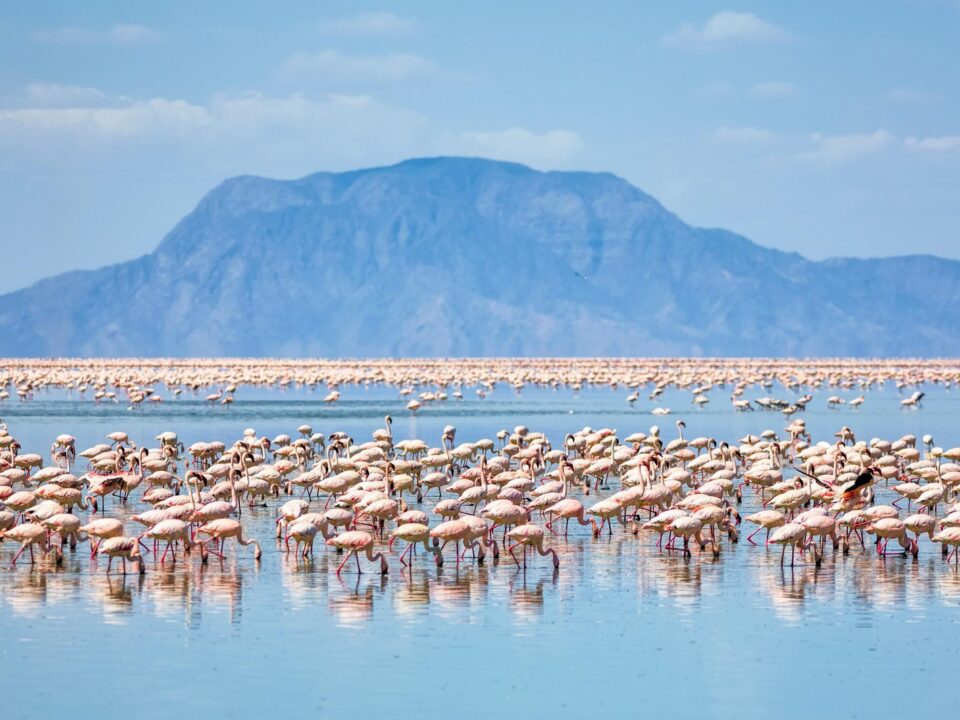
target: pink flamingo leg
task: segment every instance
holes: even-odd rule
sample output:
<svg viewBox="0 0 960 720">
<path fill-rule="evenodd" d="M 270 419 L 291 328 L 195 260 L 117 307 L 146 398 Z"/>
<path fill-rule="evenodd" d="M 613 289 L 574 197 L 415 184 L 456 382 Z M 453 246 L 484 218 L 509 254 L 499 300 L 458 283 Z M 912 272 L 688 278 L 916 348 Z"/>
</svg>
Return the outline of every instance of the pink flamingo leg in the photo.
<svg viewBox="0 0 960 720">
<path fill-rule="evenodd" d="M 339 577 L 344 566 L 350 558 L 356 552 L 352 550 L 346 556 L 343 561 L 337 569 L 336 573 Z"/>
</svg>

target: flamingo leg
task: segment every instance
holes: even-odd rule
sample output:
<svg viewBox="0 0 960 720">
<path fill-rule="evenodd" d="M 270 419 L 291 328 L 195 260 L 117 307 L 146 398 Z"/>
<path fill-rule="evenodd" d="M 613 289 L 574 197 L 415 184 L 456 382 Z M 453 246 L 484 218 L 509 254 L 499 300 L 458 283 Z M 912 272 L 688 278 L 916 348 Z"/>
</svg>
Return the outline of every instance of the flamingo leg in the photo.
<svg viewBox="0 0 960 720">
<path fill-rule="evenodd" d="M 339 576 L 341 573 L 342 569 L 347 562 L 354 553 L 356 551 L 352 551 L 347 554 L 343 561 L 338 567 L 336 573 Z"/>
<path fill-rule="evenodd" d="M 15 566 L 17 561 L 26 548 L 26 545 L 21 545 L 21 547 L 12 560 L 12 566 L 16 567 Z"/>
</svg>

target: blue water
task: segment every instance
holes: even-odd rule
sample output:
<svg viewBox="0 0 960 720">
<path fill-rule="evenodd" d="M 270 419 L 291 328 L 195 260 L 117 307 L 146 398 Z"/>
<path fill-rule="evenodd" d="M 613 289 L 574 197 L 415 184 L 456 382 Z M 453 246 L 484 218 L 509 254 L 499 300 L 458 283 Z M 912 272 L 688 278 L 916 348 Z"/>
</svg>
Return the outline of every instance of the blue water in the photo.
<svg viewBox="0 0 960 720">
<path fill-rule="evenodd" d="M 58 569 L 46 564 L 9 566 L 14 544 L 0 544 L 0 686 L 5 718 L 168 716 L 171 711 L 256 719 L 301 710 L 320 717 L 557 716 L 782 717 L 886 717 L 955 711 L 960 705 L 948 678 L 957 659 L 960 576 L 942 561 L 938 548 L 923 540 L 919 560 L 854 551 L 848 556 L 828 554 L 822 566 L 779 567 L 779 552 L 739 542 L 714 559 L 707 553 L 686 559 L 657 550 L 654 537 L 616 531 L 595 541 L 585 527 L 547 542 L 562 555 L 559 572 L 539 557 L 523 573 L 512 563 L 434 567 L 422 554 L 406 573 L 393 558 L 389 576 L 332 572 L 341 558 L 319 545 L 313 563 L 283 554 L 273 539 L 274 507 L 244 510 L 246 531 L 263 543 L 264 557 L 258 565 L 247 548 L 202 566 L 196 556 L 163 568 L 149 557 L 146 577 L 106 575 L 104 561 L 90 561 L 85 542 Z M 647 397 L 629 409 L 625 390 L 587 389 L 579 394 L 527 387 L 520 395 L 500 386 L 489 398 L 431 405 L 412 418 L 394 389 L 347 387 L 337 406 L 321 405 L 322 392 L 240 389 L 232 407 L 210 407 L 188 398 L 134 410 L 51 392 L 26 403 L 7 402 L 0 414 L 26 451 L 45 454 L 57 433 L 74 433 L 81 448 L 100 442 L 108 432 L 125 429 L 138 444 L 150 444 L 158 432 L 175 429 L 186 444 L 199 440 L 233 442 L 247 426 L 272 437 L 307 422 L 318 432 L 346 431 L 362 443 L 389 412 L 394 416 L 394 438 L 421 437 L 436 446 L 444 424 L 456 425 L 458 442 L 487 437 L 520 424 L 548 433 L 555 445 L 584 425 L 616 428 L 621 437 L 657 424 L 667 439 L 675 437 L 674 421 L 685 419 L 687 437 L 706 435 L 728 440 L 787 424 L 779 412 L 733 413 L 728 389 L 715 389 L 705 410 L 694 409 L 686 392 L 670 391 L 654 404 L 673 408 L 672 416 L 654 417 Z M 864 439 L 931 433 L 942 447 L 960 446 L 960 394 L 930 387 L 922 409 L 902 412 L 897 392 L 892 387 L 870 392 L 861 410 L 828 410 L 820 392 L 803 415 L 816 440 L 828 439 L 844 424 Z M 796 394 L 776 387 L 751 394 L 791 398 Z M 119 510 L 112 499 L 107 511 L 128 515 L 142 505 Z M 740 511 L 756 509 L 750 493 Z"/>
</svg>

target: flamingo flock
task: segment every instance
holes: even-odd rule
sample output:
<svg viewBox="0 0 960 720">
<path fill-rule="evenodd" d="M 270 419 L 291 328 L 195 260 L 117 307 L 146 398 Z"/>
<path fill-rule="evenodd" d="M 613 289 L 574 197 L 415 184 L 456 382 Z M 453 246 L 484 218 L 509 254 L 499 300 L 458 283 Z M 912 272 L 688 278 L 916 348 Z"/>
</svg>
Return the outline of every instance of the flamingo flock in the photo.
<svg viewBox="0 0 960 720">
<path fill-rule="evenodd" d="M 825 403 L 831 410 L 857 412 L 866 401 L 866 392 L 885 386 L 895 387 L 902 410 L 922 408 L 927 386 L 953 387 L 960 379 L 960 362 L 953 360 L 878 359 L 636 358 L 581 358 L 387 359 L 376 360 L 186 359 L 125 358 L 121 359 L 5 359 L 0 367 L 0 406 L 15 398 L 26 403 L 47 390 L 58 390 L 95 403 L 123 403 L 130 411 L 191 397 L 207 405 L 227 408 L 236 402 L 238 387 L 327 388 L 321 402 L 334 406 L 350 389 L 374 384 L 395 387 L 408 412 L 414 414 L 431 405 L 475 397 L 478 402 L 503 389 L 520 394 L 526 387 L 568 388 L 576 392 L 590 388 L 624 389 L 628 406 L 660 416 L 673 414 L 662 402 L 669 388 L 686 391 L 694 408 L 704 409 L 722 391 L 735 411 L 777 411 L 789 416 L 805 411 L 815 389 L 828 389 L 833 393 Z M 781 398 L 769 394 L 775 384 L 791 393 Z M 645 408 L 642 401 L 658 404 Z"/>
<path fill-rule="evenodd" d="M 364 442 L 342 432 L 316 433 L 309 424 L 269 439 L 250 428 L 234 440 L 185 443 L 171 430 L 140 445 L 124 431 L 111 432 L 102 442 L 78 451 L 75 436 L 60 433 L 53 440 L 48 458 L 24 451 L 8 427 L 0 425 L 0 542 L 13 549 L 8 563 L 55 563 L 87 542 L 90 556 L 107 558 L 106 572 L 146 572 L 149 564 L 221 561 L 252 545 L 254 561 L 261 562 L 266 538 L 251 537 L 245 518 L 265 510 L 274 516 L 276 551 L 310 563 L 320 539 L 323 551 L 343 555 L 335 572 L 384 573 L 425 561 L 439 566 L 489 562 L 522 571 L 544 559 L 555 570 L 561 567 L 565 543 L 575 535 L 600 541 L 616 533 L 664 553 L 717 559 L 737 544 L 778 553 L 780 564 L 823 563 L 839 553 L 918 556 L 924 545 L 939 547 L 948 562 L 960 567 L 960 508 L 954 497 L 960 482 L 960 447 L 939 448 L 930 436 L 862 440 L 846 425 L 829 439 L 814 442 L 802 418 L 790 418 L 784 429 L 724 440 L 705 436 L 687 437 L 685 421 L 677 421 L 671 438 L 658 427 L 623 435 L 610 428 L 581 428 L 559 438 L 522 426 L 461 442 L 453 425 L 444 427 L 435 446 L 420 438 L 395 439 L 390 416 Z M 753 529 L 740 544 L 742 521 Z"/>
</svg>

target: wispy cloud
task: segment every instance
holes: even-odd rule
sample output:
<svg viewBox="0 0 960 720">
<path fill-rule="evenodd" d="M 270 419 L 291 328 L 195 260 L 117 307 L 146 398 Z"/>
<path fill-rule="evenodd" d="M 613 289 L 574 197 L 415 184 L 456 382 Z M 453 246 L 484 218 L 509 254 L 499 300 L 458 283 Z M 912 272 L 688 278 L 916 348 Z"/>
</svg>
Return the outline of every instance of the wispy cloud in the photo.
<svg viewBox="0 0 960 720">
<path fill-rule="evenodd" d="M 150 142 L 163 138 L 202 142 L 258 139 L 270 143 L 278 136 L 293 144 L 302 141 L 309 147 L 317 146 L 319 135 L 327 143 L 375 141 L 379 138 L 396 138 L 398 133 L 426 125 L 424 118 L 414 111 L 384 104 L 366 95 L 331 95 L 313 100 L 300 94 L 273 97 L 257 92 L 215 95 L 206 103 L 198 104 L 179 99 L 156 98 L 136 101 L 122 96 L 109 96 L 96 89 L 55 85 L 31 85 L 20 102 L 30 104 L 0 110 L 0 144 L 22 149 L 26 146 L 44 147 L 59 140 L 70 142 L 80 139 L 84 147 L 113 142 Z"/>
<path fill-rule="evenodd" d="M 744 146 L 767 146 L 777 141 L 780 136 L 776 133 L 768 130 L 752 127 L 731 127 L 721 126 L 714 131 L 714 137 L 718 140 L 725 143 Z"/>
<path fill-rule="evenodd" d="M 28 86 L 18 98 L 6 98 L 0 113 L 0 156 L 15 156 L 28 164 L 32 155 L 60 163 L 64 157 L 87 154 L 101 165 L 111 152 L 117 157 L 159 146 L 189 152 L 203 147 L 204 157 L 233 171 L 245 171 L 246 163 L 258 162 L 257 167 L 311 170 L 319 157 L 352 163 L 437 153 L 478 156 L 521 162 L 544 168 L 566 167 L 580 156 L 585 143 L 577 133 L 562 129 L 538 132 L 519 126 L 494 131 L 442 132 L 431 120 L 414 110 L 381 101 L 369 95 L 337 94 L 311 97 L 298 93 L 275 97 L 255 91 L 217 94 L 204 103 L 168 98 L 136 99 L 108 94 L 92 87 L 36 83 Z"/>
<path fill-rule="evenodd" d="M 818 133 L 811 136 L 812 148 L 801 152 L 796 157 L 801 161 L 826 164 L 840 164 L 861 159 L 881 152 L 889 147 L 895 139 L 892 134 L 881 129 L 869 134 L 825 135 Z"/>
<path fill-rule="evenodd" d="M 332 146 L 345 142 L 372 142 L 378 147 L 388 147 L 392 141 L 399 147 L 405 147 L 411 136 L 422 131 L 427 125 L 426 119 L 416 111 L 384 103 L 369 95 L 330 95 L 319 98 L 310 98 L 300 94 L 275 97 L 256 92 L 248 92 L 238 95 L 219 94 L 212 99 L 209 109 L 217 129 L 232 137 L 264 137 L 276 134 L 280 130 L 293 131 L 293 146 L 300 137 L 309 147 L 321 143 Z"/>
<path fill-rule="evenodd" d="M 320 24 L 320 31 L 326 34 L 354 37 L 371 37 L 404 35 L 415 31 L 419 25 L 412 19 L 400 17 L 390 12 L 382 11 L 364 13 L 351 17 L 325 21 Z"/>
<path fill-rule="evenodd" d="M 209 124 L 211 120 L 209 111 L 205 107 L 192 104 L 186 101 L 156 98 L 142 101 L 128 101 L 110 106 L 103 103 L 59 107 L 39 106 L 0 110 L 0 143 L 36 140 L 52 136 L 65 136 L 82 138 L 86 141 L 109 141 L 185 134 Z"/>
<path fill-rule="evenodd" d="M 583 140 L 578 134 L 565 130 L 555 130 L 539 133 L 520 127 L 516 127 L 501 131 L 487 131 L 446 134 L 440 137 L 436 144 L 439 153 L 476 156 L 520 162 L 543 168 L 564 166 L 579 155 L 583 148 Z"/>
<path fill-rule="evenodd" d="M 72 26 L 37 30 L 32 34 L 32 38 L 35 42 L 52 45 L 100 45 L 104 44 L 130 48 L 154 45 L 162 42 L 167 38 L 164 34 L 145 26 L 137 24 L 119 23 L 114 25 L 105 31 L 100 31 Z"/>
<path fill-rule="evenodd" d="M 789 97 L 796 94 L 797 90 L 796 86 L 790 82 L 782 81 L 766 81 L 755 83 L 749 90 L 750 96 L 769 98 Z"/>
<path fill-rule="evenodd" d="M 1 105 L 8 107 L 99 107 L 114 104 L 115 101 L 102 91 L 94 87 L 35 82 L 27 85 L 21 96 L 13 96 L 3 99 Z"/>
<path fill-rule="evenodd" d="M 754 14 L 727 10 L 713 15 L 701 28 L 687 22 L 675 31 L 662 37 L 662 44 L 672 47 L 699 50 L 712 50 L 739 45 L 776 44 L 789 40 L 790 36 L 782 27 L 760 18 Z"/>
<path fill-rule="evenodd" d="M 380 83 L 419 79 L 440 79 L 446 74 L 431 61 L 413 53 L 395 53 L 380 55 L 363 55 L 347 54 L 334 50 L 325 50 L 315 53 L 297 53 L 286 60 L 281 71 L 286 79 L 299 81 L 314 80 L 353 83 Z"/>
<path fill-rule="evenodd" d="M 165 35 L 146 26 L 135 24 L 115 24 L 108 32 L 106 36 L 109 42 L 119 46 L 132 47 L 154 45 L 162 42 L 166 39 Z"/>
<path fill-rule="evenodd" d="M 412 109 L 382 101 L 370 95 L 329 94 L 315 98 L 298 93 L 277 97 L 254 91 L 218 94 L 201 103 L 169 98 L 137 99 L 108 95 L 94 88 L 38 84 L 20 96 L 20 102 L 32 105 L 0 109 L 0 158 L 10 167 L 61 166 L 65 163 L 98 168 L 109 162 L 131 162 L 133 158 L 156 158 L 158 149 L 164 157 L 202 157 L 205 165 L 225 174 L 250 171 L 289 176 L 315 171 L 318 165 L 331 167 L 395 161 L 410 156 L 441 154 L 482 156 L 525 163 L 546 169 L 569 167 L 581 154 L 585 143 L 577 133 L 561 128 L 540 132 L 517 126 L 508 129 L 464 132 L 442 130 L 429 118 Z"/>
<path fill-rule="evenodd" d="M 960 151 L 960 136 L 952 136 L 924 137 L 909 137 L 905 139 L 904 144 L 907 149 L 932 153 L 950 153 Z"/>
</svg>

